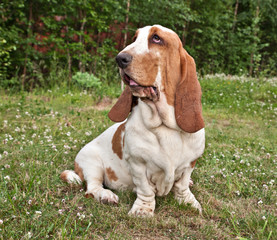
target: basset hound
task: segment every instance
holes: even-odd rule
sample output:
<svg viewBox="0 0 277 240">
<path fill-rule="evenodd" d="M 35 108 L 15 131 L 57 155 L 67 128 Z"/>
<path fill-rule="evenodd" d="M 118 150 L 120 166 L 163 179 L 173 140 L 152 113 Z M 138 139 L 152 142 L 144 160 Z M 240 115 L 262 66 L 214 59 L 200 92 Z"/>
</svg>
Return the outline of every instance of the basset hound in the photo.
<svg viewBox="0 0 277 240">
<path fill-rule="evenodd" d="M 201 88 L 197 78 L 194 59 L 186 52 L 177 34 L 169 29 L 158 25 L 142 27 L 136 31 L 133 43 L 129 45 L 117 55 L 116 60 L 119 67 L 121 77 L 125 84 L 126 88 L 108 114 L 109 118 L 117 123 L 108 128 L 99 136 L 82 148 L 75 158 L 75 171 L 67 170 L 61 174 L 61 179 L 70 183 L 86 181 L 87 185 L 86 197 L 91 197 L 100 202 L 115 204 L 119 201 L 118 196 L 109 189 L 131 189 L 136 192 L 137 196 L 129 214 L 140 216 L 153 216 L 155 207 L 155 196 L 165 196 L 172 190 L 176 199 L 180 203 L 189 203 L 201 212 L 201 206 L 190 190 L 190 177 L 197 159 L 203 154 L 205 145 L 205 135 L 201 101 Z"/>
</svg>

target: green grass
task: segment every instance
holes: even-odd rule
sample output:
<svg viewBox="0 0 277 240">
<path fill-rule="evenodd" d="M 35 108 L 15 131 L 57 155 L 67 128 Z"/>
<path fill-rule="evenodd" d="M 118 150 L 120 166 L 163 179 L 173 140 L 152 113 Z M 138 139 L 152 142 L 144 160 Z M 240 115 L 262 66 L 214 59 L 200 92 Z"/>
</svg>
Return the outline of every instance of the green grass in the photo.
<svg viewBox="0 0 277 240">
<path fill-rule="evenodd" d="M 135 199 L 135 194 L 131 192 L 117 192 L 121 200 L 117 207 L 100 204 L 92 199 L 85 199 L 83 187 L 66 185 L 58 177 L 64 169 L 72 169 L 75 156 L 82 147 L 112 124 L 107 115 L 110 103 L 106 98 L 99 104 L 99 95 L 119 96 L 120 90 L 119 85 L 105 86 L 100 93 L 81 91 L 77 89 L 69 91 L 57 88 L 47 91 L 11 93 L 0 90 L 0 221 L 0 239 L 144 239 L 277 239 L 277 195 L 276 181 L 277 159 L 276 144 L 277 90 L 276 83 L 258 79 L 242 79 L 236 80 L 219 77 L 201 79 L 203 94 L 203 109 L 206 125 L 206 149 L 204 155 L 198 162 L 192 176 L 194 183 L 192 191 L 203 207 L 203 216 L 201 216 L 189 206 L 178 205 L 171 194 L 165 197 L 157 197 L 155 217 L 148 219 L 129 217 L 127 214 Z"/>
</svg>

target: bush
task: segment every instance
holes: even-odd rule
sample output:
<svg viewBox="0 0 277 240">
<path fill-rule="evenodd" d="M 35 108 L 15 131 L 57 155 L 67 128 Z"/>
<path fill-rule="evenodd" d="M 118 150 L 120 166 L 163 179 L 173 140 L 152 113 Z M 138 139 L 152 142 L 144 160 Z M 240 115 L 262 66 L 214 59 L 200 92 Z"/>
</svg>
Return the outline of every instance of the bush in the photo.
<svg viewBox="0 0 277 240">
<path fill-rule="evenodd" d="M 6 40 L 0 37 L 0 79 L 2 84 L 1 85 L 7 86 L 8 84 L 6 80 L 6 79 L 8 76 L 8 69 L 11 64 L 10 53 L 11 51 L 16 50 L 16 47 L 12 45 L 13 46 L 10 46 L 8 45 Z"/>
<path fill-rule="evenodd" d="M 101 83 L 99 79 L 100 78 L 98 78 L 92 74 L 86 73 L 88 72 L 83 73 L 81 72 L 77 72 L 72 78 L 73 82 L 74 82 L 81 86 L 82 87 L 89 88 L 93 88 L 100 89 L 101 87 Z"/>
</svg>

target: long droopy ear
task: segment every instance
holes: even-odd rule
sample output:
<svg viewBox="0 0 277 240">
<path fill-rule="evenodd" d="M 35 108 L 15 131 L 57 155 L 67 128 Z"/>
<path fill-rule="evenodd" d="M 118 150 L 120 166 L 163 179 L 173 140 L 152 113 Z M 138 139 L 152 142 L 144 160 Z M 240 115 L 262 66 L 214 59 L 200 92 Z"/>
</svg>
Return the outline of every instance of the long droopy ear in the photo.
<svg viewBox="0 0 277 240">
<path fill-rule="evenodd" d="M 190 133 L 196 132 L 204 127 L 204 121 L 202 115 L 201 95 L 202 95 L 200 84 L 197 79 L 196 68 L 194 60 L 186 51 L 182 46 L 180 50 L 181 62 L 181 76 L 179 84 L 177 86 L 175 98 L 175 115 L 176 121 L 179 127 L 184 131 Z"/>
<path fill-rule="evenodd" d="M 129 87 L 127 85 L 125 89 L 126 90 L 124 90 L 116 103 L 112 108 L 108 114 L 108 116 L 112 121 L 117 122 L 121 122 L 125 120 L 128 116 L 130 112 L 132 109 L 133 100 L 133 96 Z"/>
</svg>

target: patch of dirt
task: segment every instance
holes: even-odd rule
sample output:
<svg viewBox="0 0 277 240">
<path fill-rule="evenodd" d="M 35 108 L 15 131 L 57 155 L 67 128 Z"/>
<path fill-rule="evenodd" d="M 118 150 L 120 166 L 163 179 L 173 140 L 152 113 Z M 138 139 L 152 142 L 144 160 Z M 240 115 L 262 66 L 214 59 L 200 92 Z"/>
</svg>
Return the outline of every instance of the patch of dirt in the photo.
<svg viewBox="0 0 277 240">
<path fill-rule="evenodd" d="M 93 109 L 101 111 L 105 110 L 109 110 L 113 104 L 117 99 L 112 99 L 108 97 L 105 97 L 99 101 L 95 106 L 92 106 L 92 110 Z"/>
<path fill-rule="evenodd" d="M 99 111 L 110 110 L 117 100 L 118 99 L 112 99 L 108 97 L 104 97 L 104 98 L 97 102 L 95 105 L 81 108 L 79 108 L 76 110 L 84 112 L 85 111 L 95 110 Z"/>
</svg>

